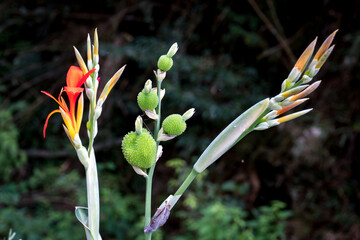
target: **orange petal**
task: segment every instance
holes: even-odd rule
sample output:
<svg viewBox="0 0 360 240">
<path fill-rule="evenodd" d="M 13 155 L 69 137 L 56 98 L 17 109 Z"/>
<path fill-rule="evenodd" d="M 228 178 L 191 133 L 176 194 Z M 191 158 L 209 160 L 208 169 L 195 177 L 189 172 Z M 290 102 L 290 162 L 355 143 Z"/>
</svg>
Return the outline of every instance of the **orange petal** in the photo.
<svg viewBox="0 0 360 240">
<path fill-rule="evenodd" d="M 285 116 L 278 119 L 277 120 L 278 123 L 283 123 L 294 119 L 306 114 L 311 111 L 312 111 L 312 107 L 311 109 L 308 109 L 301 111 L 291 114 Z"/>
<path fill-rule="evenodd" d="M 49 93 L 45 91 L 41 91 L 41 93 L 43 93 L 51 98 L 55 101 L 61 106 L 61 103 Z"/>
<path fill-rule="evenodd" d="M 120 77 L 122 74 L 126 66 L 125 64 L 121 69 L 119 69 L 107 83 L 101 93 L 99 99 L 103 99 L 103 100 L 107 97 L 109 93 L 117 82 Z"/>
<path fill-rule="evenodd" d="M 319 60 L 321 57 L 330 46 L 338 30 L 335 30 L 332 34 L 327 37 L 327 38 L 323 43 L 317 52 L 314 58 L 314 59 Z"/>
<path fill-rule="evenodd" d="M 75 123 L 73 122 L 71 117 L 69 113 L 64 111 L 61 107 L 60 109 L 60 112 L 62 116 L 64 122 L 66 126 L 69 131 L 70 135 L 71 135 L 72 139 L 74 139 L 76 132 L 75 127 Z"/>
<path fill-rule="evenodd" d="M 319 81 L 317 81 L 312 84 L 304 90 L 301 92 L 291 97 L 290 100 L 292 102 L 298 99 L 304 98 L 305 97 L 311 93 L 320 85 L 321 81 L 320 79 Z"/>
<path fill-rule="evenodd" d="M 56 110 L 52 111 L 52 112 L 48 114 L 46 121 L 44 125 L 43 132 L 43 137 L 45 138 L 46 129 L 47 127 L 49 118 L 55 113 L 58 113 L 56 112 L 60 113 L 60 110 Z"/>
<path fill-rule="evenodd" d="M 80 80 L 77 84 L 76 88 L 77 87 L 80 87 L 85 83 L 87 79 L 96 69 L 91 69 L 93 70 L 88 71 Z"/>
<path fill-rule="evenodd" d="M 66 83 L 68 87 L 77 87 L 77 85 L 80 80 L 83 76 L 83 72 L 82 72 L 81 68 L 80 68 L 76 66 L 71 66 L 67 72 Z"/>
<path fill-rule="evenodd" d="M 76 125 L 76 129 L 77 127 L 76 131 L 79 132 L 82 120 L 83 115 L 83 111 L 84 101 L 83 93 L 82 93 L 79 98 L 77 109 L 77 114 Z"/>
<path fill-rule="evenodd" d="M 294 67 L 295 68 L 297 68 L 302 72 L 306 66 L 311 57 L 312 53 L 313 55 L 314 48 L 316 44 L 317 38 L 315 38 L 315 40 L 309 44 L 309 45 L 302 54 L 299 58 Z"/>
<path fill-rule="evenodd" d="M 287 106 L 282 108 L 282 109 L 277 111 L 276 115 L 280 115 L 296 107 L 309 99 L 310 98 L 303 98 L 305 99 L 301 99 L 297 100 L 291 104 Z"/>
</svg>

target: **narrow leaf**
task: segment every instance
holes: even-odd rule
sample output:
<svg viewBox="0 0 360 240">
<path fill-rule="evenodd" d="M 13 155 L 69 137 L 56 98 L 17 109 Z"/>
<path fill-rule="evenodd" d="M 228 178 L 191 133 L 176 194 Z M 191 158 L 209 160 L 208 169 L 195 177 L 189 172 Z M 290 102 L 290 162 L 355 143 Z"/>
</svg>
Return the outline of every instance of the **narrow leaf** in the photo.
<svg viewBox="0 0 360 240">
<path fill-rule="evenodd" d="M 84 226 L 85 230 L 87 236 L 91 236 L 91 239 L 94 240 L 93 234 L 91 232 L 88 226 L 87 227 L 88 215 L 88 209 L 85 207 L 76 206 L 75 209 L 75 215 L 79 222 Z"/>
<path fill-rule="evenodd" d="M 269 99 L 266 99 L 259 102 L 242 114 L 226 127 L 213 141 L 206 149 L 200 157 L 193 167 L 195 171 L 200 173 L 219 158 L 233 146 L 238 140 L 242 133 L 243 133 L 258 119 L 261 114 L 265 111 L 269 104 Z"/>
</svg>

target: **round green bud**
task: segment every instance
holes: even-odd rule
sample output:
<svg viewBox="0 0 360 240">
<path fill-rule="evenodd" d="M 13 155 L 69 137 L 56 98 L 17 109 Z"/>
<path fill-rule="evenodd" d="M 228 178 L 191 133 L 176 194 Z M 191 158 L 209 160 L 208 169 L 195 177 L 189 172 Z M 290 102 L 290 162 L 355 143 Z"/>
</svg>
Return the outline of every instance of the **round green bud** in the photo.
<svg viewBox="0 0 360 240">
<path fill-rule="evenodd" d="M 143 129 L 141 134 L 137 134 L 136 132 L 130 132 L 124 136 L 122 143 L 122 150 L 125 158 L 130 165 L 144 169 L 149 168 L 154 164 L 156 157 L 156 142 L 152 136 L 147 130 Z"/>
<path fill-rule="evenodd" d="M 138 94 L 137 99 L 137 101 L 139 106 L 143 111 L 148 110 L 152 110 L 156 108 L 158 104 L 158 98 L 157 94 L 153 91 L 152 90 L 148 93 L 145 92 L 145 90 L 143 90 Z"/>
<path fill-rule="evenodd" d="M 172 58 L 166 55 L 162 55 L 159 59 L 157 64 L 158 68 L 162 71 L 163 71 L 167 72 L 166 71 L 170 70 L 171 66 L 172 68 L 173 62 Z"/>
<path fill-rule="evenodd" d="M 172 114 L 164 119 L 162 126 L 164 133 L 165 133 L 169 135 L 173 135 L 177 136 L 182 134 L 186 129 L 187 126 L 185 121 L 184 120 L 181 115 L 177 114 Z"/>
</svg>

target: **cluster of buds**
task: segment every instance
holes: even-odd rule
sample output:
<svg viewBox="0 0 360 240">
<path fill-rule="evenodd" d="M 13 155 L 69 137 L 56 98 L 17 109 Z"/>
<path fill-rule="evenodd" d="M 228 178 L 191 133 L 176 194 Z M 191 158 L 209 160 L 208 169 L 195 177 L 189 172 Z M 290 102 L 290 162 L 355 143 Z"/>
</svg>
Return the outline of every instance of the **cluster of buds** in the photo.
<svg viewBox="0 0 360 240">
<path fill-rule="evenodd" d="M 157 63 L 158 69 L 154 72 L 157 82 L 157 87 L 153 88 L 153 82 L 149 79 L 145 82 L 143 90 L 137 94 L 137 102 L 139 107 L 150 119 L 155 120 L 158 127 L 155 131 L 155 141 L 147 130 L 142 129 L 142 119 L 139 115 L 135 123 L 135 132 L 128 133 L 124 138 L 122 144 L 122 149 L 124 156 L 127 161 L 133 168 L 137 174 L 147 177 L 146 169 L 151 167 L 160 157 L 162 153 L 162 146 L 158 144 L 161 141 L 166 141 L 174 138 L 180 135 L 185 131 L 187 126 L 185 121 L 191 118 L 195 112 L 193 108 L 189 110 L 182 115 L 178 114 L 173 114 L 167 117 L 163 122 L 160 130 L 160 120 L 159 118 L 161 102 L 165 94 L 165 89 L 161 89 L 161 82 L 165 79 L 167 70 L 168 72 L 173 64 L 172 58 L 178 50 L 178 44 L 174 43 L 165 55 L 160 56 Z"/>
<path fill-rule="evenodd" d="M 299 117 L 311 111 L 313 109 L 308 109 L 291 114 L 278 118 L 282 114 L 294 108 L 308 100 L 307 96 L 315 90 L 319 86 L 321 82 L 320 80 L 315 82 L 310 85 L 308 84 L 319 71 L 331 53 L 335 46 L 331 44 L 337 31 L 336 30 L 325 40 L 311 61 L 311 58 L 313 54 L 317 39 L 316 39 L 307 47 L 298 60 L 288 76 L 283 82 L 281 86 L 281 92 L 270 100 L 269 109 L 272 110 L 264 116 L 254 130 L 264 130 L 269 128 Z"/>
</svg>

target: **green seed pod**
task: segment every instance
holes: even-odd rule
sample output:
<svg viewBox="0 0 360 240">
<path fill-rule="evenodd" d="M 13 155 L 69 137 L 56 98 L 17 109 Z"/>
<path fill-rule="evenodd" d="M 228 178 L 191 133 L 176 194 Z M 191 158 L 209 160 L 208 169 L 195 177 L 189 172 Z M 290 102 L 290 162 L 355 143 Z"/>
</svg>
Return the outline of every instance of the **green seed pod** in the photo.
<svg viewBox="0 0 360 240">
<path fill-rule="evenodd" d="M 144 92 L 146 91 L 144 90 L 140 92 L 137 97 L 137 101 L 140 108 L 144 111 L 148 110 L 152 110 L 156 108 L 158 104 L 158 98 L 157 94 L 153 91 L 152 90 L 148 93 Z"/>
<path fill-rule="evenodd" d="M 159 59 L 157 64 L 158 68 L 162 71 L 163 71 L 167 72 L 166 71 L 170 70 L 171 66 L 172 68 L 173 62 L 172 58 L 166 55 L 162 55 Z"/>
<path fill-rule="evenodd" d="M 187 126 L 185 121 L 180 114 L 173 114 L 165 118 L 162 124 L 162 127 L 165 133 L 169 135 L 173 135 L 177 136 L 182 134 L 186 129 Z"/>
<path fill-rule="evenodd" d="M 145 169 L 150 168 L 154 164 L 156 157 L 156 143 L 151 134 L 147 130 L 143 129 L 141 134 L 137 134 L 137 133 L 132 131 L 125 135 L 122 142 L 122 150 L 125 158 L 130 165 L 140 168 Z"/>
</svg>

